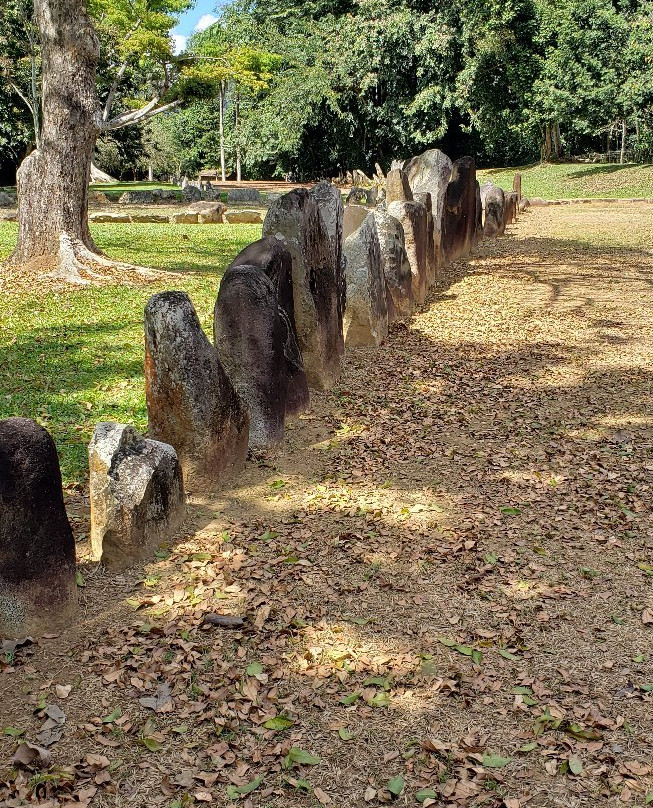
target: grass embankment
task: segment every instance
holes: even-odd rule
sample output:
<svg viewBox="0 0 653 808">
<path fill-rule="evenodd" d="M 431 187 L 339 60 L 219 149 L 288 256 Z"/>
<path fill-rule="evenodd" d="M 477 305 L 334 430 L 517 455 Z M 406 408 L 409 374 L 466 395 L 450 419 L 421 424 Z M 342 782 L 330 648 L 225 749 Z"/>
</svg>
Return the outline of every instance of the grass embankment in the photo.
<svg viewBox="0 0 653 808">
<path fill-rule="evenodd" d="M 519 171 L 522 175 L 522 189 L 524 196 L 548 199 L 609 198 L 653 198 L 653 165 L 575 164 L 538 164 L 527 166 L 491 169 L 480 169 L 478 173 L 481 183 L 490 180 L 506 190 L 512 190 L 514 174 Z"/>
<path fill-rule="evenodd" d="M 170 190 L 175 190 L 178 200 L 182 200 L 182 193 L 179 186 L 168 183 L 142 181 L 144 182 L 97 183 L 93 183 L 89 186 L 91 191 L 102 192 L 111 200 L 116 200 L 124 193 L 128 191 L 133 192 L 137 191 Z"/>
<path fill-rule="evenodd" d="M 65 483 L 80 483 L 86 475 L 86 447 L 95 424 L 102 420 L 133 423 L 138 429 L 146 429 L 147 419 L 144 396 L 143 363 L 143 305 L 153 293 L 166 289 L 180 289 L 189 292 L 204 327 L 210 332 L 212 312 L 221 277 L 228 263 L 250 242 L 260 237 L 261 226 L 251 225 L 103 225 L 91 227 L 96 243 L 113 258 L 178 273 L 149 285 L 132 287 L 115 285 L 61 292 L 35 292 L 5 299 L 0 310 L 0 418 L 16 415 L 34 418 L 51 431 L 60 453 Z M 17 225 L 0 222 L 0 261 L 12 252 Z"/>
</svg>

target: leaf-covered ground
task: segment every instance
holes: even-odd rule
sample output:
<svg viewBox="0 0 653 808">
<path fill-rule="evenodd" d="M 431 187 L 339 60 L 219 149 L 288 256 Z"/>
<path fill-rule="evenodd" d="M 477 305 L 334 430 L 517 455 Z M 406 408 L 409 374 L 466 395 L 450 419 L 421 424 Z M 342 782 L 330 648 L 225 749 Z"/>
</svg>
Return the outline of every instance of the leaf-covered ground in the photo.
<svg viewBox="0 0 653 808">
<path fill-rule="evenodd" d="M 642 205 L 539 209 L 523 217 L 502 240 L 485 244 L 473 261 L 450 268 L 426 308 L 409 323 L 396 325 L 383 348 L 350 352 L 342 383 L 328 395 L 315 395 L 312 411 L 290 425 L 284 450 L 255 458 L 235 484 L 208 502 L 193 501 L 184 535 L 143 570 L 112 577 L 88 561 L 81 565 L 81 620 L 67 634 L 5 652 L 0 680 L 1 760 L 8 761 L 23 740 L 48 747 L 53 759 L 47 774 L 0 767 L 0 796 L 10 808 L 32 800 L 99 806 L 207 805 L 282 808 L 394 804 L 404 806 L 642 806 L 653 800 L 653 524 L 651 517 L 653 469 L 653 263 L 650 207 Z M 78 537 L 87 532 L 85 499 L 68 499 Z M 207 613 L 244 617 L 243 628 L 222 629 L 204 621 Z"/>
</svg>

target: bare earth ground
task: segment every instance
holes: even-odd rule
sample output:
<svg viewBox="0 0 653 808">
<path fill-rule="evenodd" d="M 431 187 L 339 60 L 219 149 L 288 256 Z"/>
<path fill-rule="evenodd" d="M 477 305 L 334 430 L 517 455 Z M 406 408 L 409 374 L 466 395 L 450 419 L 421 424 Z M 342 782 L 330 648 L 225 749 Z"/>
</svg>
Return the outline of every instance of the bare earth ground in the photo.
<svg viewBox="0 0 653 808">
<path fill-rule="evenodd" d="M 284 450 L 253 459 L 235 485 L 210 502 L 194 502 L 184 537 L 147 568 L 115 577 L 86 562 L 80 623 L 64 635 L 7 654 L 0 680 L 0 725 L 26 731 L 23 737 L 36 742 L 45 704 L 57 705 L 67 714 L 62 739 L 51 744 L 54 777 L 26 773 L 0 791 L 6 806 L 68 799 L 95 806 L 207 805 L 280 806 L 436 805 L 539 806 L 642 805 L 653 800 L 653 524 L 651 517 L 653 469 L 653 207 L 632 205 L 546 208 L 527 213 L 501 241 L 485 243 L 473 261 L 450 268 L 426 309 L 409 323 L 396 325 L 382 349 L 351 352 L 338 390 L 314 397 L 312 412 L 290 426 Z M 228 630 L 201 624 L 206 612 L 245 616 L 245 628 Z M 84 504 L 70 500 L 77 533 L 87 530 Z M 8 761 L 21 738 L 1 738 L 0 760 Z"/>
</svg>

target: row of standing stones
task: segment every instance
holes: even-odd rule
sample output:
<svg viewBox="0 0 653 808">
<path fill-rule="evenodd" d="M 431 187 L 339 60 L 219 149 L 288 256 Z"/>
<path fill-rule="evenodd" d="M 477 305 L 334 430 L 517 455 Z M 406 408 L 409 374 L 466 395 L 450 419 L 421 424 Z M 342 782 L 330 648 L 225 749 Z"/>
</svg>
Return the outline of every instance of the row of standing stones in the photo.
<svg viewBox="0 0 653 808">
<path fill-rule="evenodd" d="M 206 337 L 188 294 L 176 290 L 155 294 L 145 306 L 145 379 L 150 438 L 143 438 L 130 425 L 98 423 L 89 447 L 92 552 L 110 569 L 121 570 L 143 559 L 174 536 L 185 519 L 186 493 L 206 494 L 243 469 L 248 451 L 276 446 L 283 440 L 285 419 L 308 409 L 310 388 L 326 391 L 339 381 L 346 346 L 379 346 L 394 319 L 409 316 L 425 299 L 443 264 L 465 257 L 483 236 L 496 237 L 516 217 L 521 189 L 509 195 L 494 185 L 479 186 L 472 157 L 453 161 L 437 149 L 394 165 L 387 175 L 385 199 L 373 209 L 358 204 L 344 207 L 339 189 L 323 181 L 310 190 L 297 188 L 275 200 L 266 214 L 262 238 L 246 247 L 228 268 L 222 280 L 214 310 L 214 342 Z M 30 419 L 10 418 L 0 422 L 0 637 L 17 638 L 58 630 L 70 624 L 77 606 L 74 537 L 65 511 L 57 452 L 49 432 Z"/>
</svg>

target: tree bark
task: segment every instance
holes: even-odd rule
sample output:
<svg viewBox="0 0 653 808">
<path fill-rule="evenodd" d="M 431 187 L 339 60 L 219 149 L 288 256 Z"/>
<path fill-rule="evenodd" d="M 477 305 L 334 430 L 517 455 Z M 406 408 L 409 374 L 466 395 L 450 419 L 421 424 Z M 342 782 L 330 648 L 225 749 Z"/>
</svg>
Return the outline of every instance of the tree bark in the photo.
<svg viewBox="0 0 653 808">
<path fill-rule="evenodd" d="M 622 122 L 621 147 L 620 158 L 620 163 L 622 166 L 625 162 L 626 145 L 627 133 L 627 122 L 625 118 Z"/>
<path fill-rule="evenodd" d="M 236 178 L 239 183 L 242 179 L 241 172 L 241 157 L 239 139 L 239 93 L 236 89 L 234 105 L 235 114 L 234 127 L 236 139 Z"/>
<path fill-rule="evenodd" d="M 41 146 L 23 161 L 17 175 L 19 206 L 19 230 L 17 246 L 9 260 L 9 264 L 22 265 L 38 261 L 40 267 L 54 271 L 67 280 L 85 281 L 80 272 L 85 262 L 99 252 L 90 235 L 87 214 L 87 194 L 91 159 L 101 120 L 95 85 L 99 48 L 99 42 L 82 0 L 35 0 L 35 12 L 41 40 L 43 112 Z"/>
<path fill-rule="evenodd" d="M 220 151 L 221 173 L 222 182 L 226 182 L 225 148 L 224 127 L 224 81 L 220 81 L 219 100 L 219 129 Z"/>
</svg>

